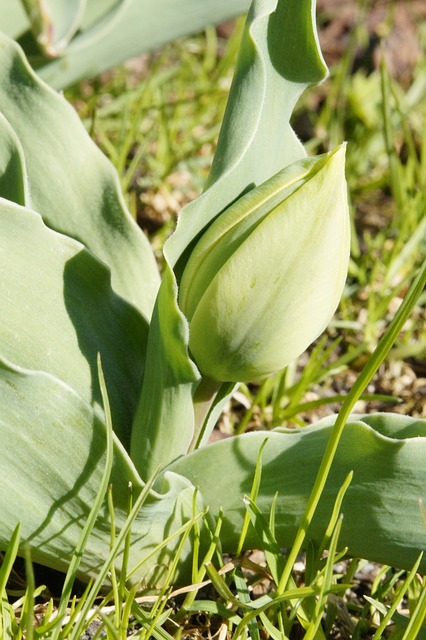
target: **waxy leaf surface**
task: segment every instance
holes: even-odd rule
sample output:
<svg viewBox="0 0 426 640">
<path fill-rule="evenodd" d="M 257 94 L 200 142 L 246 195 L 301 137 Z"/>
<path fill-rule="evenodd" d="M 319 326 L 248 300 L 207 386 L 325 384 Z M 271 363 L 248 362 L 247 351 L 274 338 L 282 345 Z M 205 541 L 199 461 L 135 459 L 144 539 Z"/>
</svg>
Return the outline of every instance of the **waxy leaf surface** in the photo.
<svg viewBox="0 0 426 640">
<path fill-rule="evenodd" d="M 96 363 L 97 352 L 101 353 L 112 409 L 114 428 L 123 442 L 129 446 L 131 422 L 140 387 L 144 363 L 147 329 L 146 321 L 136 309 L 112 291 L 109 270 L 78 242 L 46 227 L 38 213 L 0 198 L 0 297 L 2 301 L 0 312 L 0 356 L 23 368 L 44 371 L 53 375 L 71 387 L 87 402 L 100 407 L 100 393 Z M 31 405 L 31 399 L 25 401 Z"/>
<path fill-rule="evenodd" d="M 24 155 L 26 176 L 30 188 L 26 204 L 40 213 L 48 226 L 82 242 L 111 269 L 113 288 L 122 296 L 131 302 L 149 319 L 159 284 L 159 276 L 153 253 L 148 241 L 125 207 L 117 175 L 111 164 L 91 140 L 75 112 L 65 99 L 39 80 L 29 66 L 17 45 L 0 34 L 0 111 L 7 120 L 18 138 Z"/>
<path fill-rule="evenodd" d="M 84 78 L 94 76 L 109 68 L 149 50 L 155 49 L 179 37 L 199 32 L 208 26 L 221 23 L 248 10 L 249 0 L 165 0 L 159 4 L 156 0 L 67 0 L 25 0 L 29 11 L 32 6 L 36 12 L 31 24 L 21 5 L 21 0 L 0 0 L 0 15 L 6 17 L 0 26 L 5 33 L 15 38 L 21 37 L 32 28 L 35 36 L 39 38 L 45 59 L 40 60 L 40 55 L 35 55 L 34 60 L 38 63 L 40 76 L 57 89 L 63 88 Z M 29 46 L 29 55 L 34 53 Z M 58 56 L 52 60 L 48 58 Z"/>
<path fill-rule="evenodd" d="M 393 414 L 353 415 L 345 427 L 325 489 L 307 536 L 316 545 L 320 544 L 328 525 L 337 493 L 349 472 L 353 470 L 353 478 L 342 503 L 343 520 L 339 546 L 347 546 L 349 555 L 407 569 L 411 568 L 426 544 L 426 534 L 419 499 L 426 500 L 426 421 Z M 250 494 L 260 446 L 266 441 L 261 457 L 262 473 L 257 505 L 267 516 L 276 492 L 278 494 L 275 515 L 277 541 L 283 547 L 290 547 L 301 521 L 335 418 L 333 416 L 303 429 L 268 433 L 258 432 L 227 439 L 198 450 L 170 465 L 170 469 L 187 477 L 200 491 L 213 517 L 223 508 L 224 518 L 221 536 L 223 546 L 228 552 L 236 549 L 245 513 L 243 497 Z M 258 543 L 254 530 L 250 528 L 245 548 L 255 548 Z M 426 570 L 426 558 L 422 559 L 421 570 Z"/>
<path fill-rule="evenodd" d="M 0 548 L 6 548 L 17 522 L 22 524 L 21 551 L 25 543 L 30 547 L 33 561 L 65 571 L 71 559 L 91 508 L 96 498 L 105 464 L 106 427 L 92 407 L 64 383 L 45 373 L 27 371 L 0 359 L 0 397 L 3 403 L 0 418 L 0 437 L 2 442 L 0 500 L 2 516 L 0 520 Z M 162 543 L 202 509 L 201 500 L 194 500 L 194 489 L 185 478 L 170 473 L 165 476 L 158 493 L 151 491 L 132 525 L 129 566 L 133 581 L 144 580 L 143 584 L 160 584 L 181 537 L 176 537 L 162 547 Z M 134 503 L 143 488 L 143 484 L 118 438 L 114 435 L 114 456 L 110 480 L 114 505 L 114 516 L 117 536 L 125 523 L 129 507 L 129 485 Z M 83 577 L 96 576 L 109 554 L 110 546 L 111 518 L 105 501 L 80 563 L 79 574 Z M 190 544 L 182 550 L 182 567 L 190 565 Z M 116 560 L 118 571 L 122 560 L 121 552 Z"/>
</svg>

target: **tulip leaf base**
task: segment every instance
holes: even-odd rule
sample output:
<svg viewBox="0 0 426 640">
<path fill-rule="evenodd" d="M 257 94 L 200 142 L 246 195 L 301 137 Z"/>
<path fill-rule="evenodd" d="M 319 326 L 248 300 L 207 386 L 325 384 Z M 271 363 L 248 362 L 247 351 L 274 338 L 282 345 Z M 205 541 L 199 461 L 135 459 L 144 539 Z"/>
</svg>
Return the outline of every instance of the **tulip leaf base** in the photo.
<svg viewBox="0 0 426 640">
<path fill-rule="evenodd" d="M 125 206 L 116 172 L 89 137 L 72 108 L 33 72 L 19 47 L 5 35 L 0 37 L 0 437 L 2 444 L 0 498 L 0 548 L 16 547 L 20 522 L 20 553 L 48 566 L 65 571 L 70 565 L 84 579 L 96 577 L 107 561 L 110 581 L 123 570 L 129 583 L 156 590 L 172 577 L 175 582 L 199 578 L 198 561 L 210 553 L 214 541 L 219 552 L 231 553 L 259 545 L 259 528 L 249 527 L 241 545 L 247 514 L 273 512 L 277 546 L 291 547 L 302 521 L 337 416 L 303 429 L 251 433 L 208 445 L 209 437 L 224 406 L 240 382 L 265 377 L 298 357 L 325 329 L 340 301 L 349 261 L 349 212 L 344 171 L 345 145 L 310 159 L 289 124 L 294 105 L 305 89 L 328 75 L 316 34 L 313 0 L 255 0 L 250 9 L 214 163 L 203 194 L 182 210 L 177 229 L 164 246 L 164 269 L 160 280 L 153 249 Z M 322 496 L 306 531 L 305 547 L 320 549 L 336 502 L 350 472 L 353 476 L 341 503 L 340 543 L 352 555 L 411 569 L 425 545 L 424 515 L 418 500 L 426 499 L 426 421 L 388 414 L 352 415 L 346 422 Z M 137 2 L 45 2 L 46 15 L 36 14 L 30 29 L 49 55 L 64 54 L 40 73 L 59 78 L 63 63 L 70 63 L 62 79 L 65 85 L 83 65 L 86 44 L 104 50 L 106 33 L 135 16 Z M 8 18 L 28 30 L 28 2 Z M 205 4 L 212 19 L 228 15 L 227 2 Z M 143 27 L 161 39 L 149 2 L 142 3 L 150 18 Z M 183 30 L 183 3 L 173 3 L 177 34 Z M 100 504 L 90 537 L 83 543 L 86 521 Z M 259 478 L 255 502 L 245 499 L 250 493 Z M 388 351 L 396 336 L 384 334 Z M 110 464 L 109 491 L 103 495 Z M 426 570 L 424 557 L 417 568 Z"/>
</svg>

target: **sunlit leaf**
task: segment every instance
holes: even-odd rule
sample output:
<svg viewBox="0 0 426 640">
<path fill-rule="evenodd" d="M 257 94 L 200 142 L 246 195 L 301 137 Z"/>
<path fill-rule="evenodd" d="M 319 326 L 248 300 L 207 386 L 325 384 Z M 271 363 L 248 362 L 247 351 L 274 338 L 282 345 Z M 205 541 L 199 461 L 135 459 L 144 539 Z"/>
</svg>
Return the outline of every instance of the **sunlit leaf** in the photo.
<svg viewBox="0 0 426 640">
<path fill-rule="evenodd" d="M 411 568 L 425 544 L 425 530 L 418 499 L 425 496 L 426 478 L 426 421 L 393 414 L 375 414 L 371 416 L 353 416 L 345 427 L 333 465 L 316 513 L 308 531 L 308 538 L 319 545 L 328 525 L 338 491 L 349 471 L 353 470 L 353 478 L 346 492 L 342 505 L 343 521 L 339 544 L 348 547 L 349 555 L 404 568 Z M 221 535 L 224 550 L 231 551 L 236 548 L 245 513 L 243 498 L 250 490 L 259 448 L 267 440 L 262 453 L 262 478 L 256 504 L 266 514 L 276 493 L 275 532 L 278 543 L 284 548 L 291 545 L 302 517 L 335 417 L 330 417 L 313 426 L 302 429 L 268 433 L 256 432 L 221 441 L 192 453 L 170 465 L 170 469 L 185 476 L 199 488 L 213 516 L 222 508 L 224 513 Z M 252 528 L 245 540 L 245 547 L 256 546 L 257 538 Z"/>
<path fill-rule="evenodd" d="M 28 10 L 34 11 L 31 22 L 24 12 L 20 0 L 0 0 L 1 29 L 7 34 L 15 38 L 22 37 L 29 44 L 28 51 L 31 61 L 37 62 L 39 75 L 56 88 L 62 88 L 88 76 L 93 76 L 132 57 L 157 48 L 177 38 L 203 30 L 207 26 L 222 23 L 247 11 L 249 0 L 172 0 L 163 0 L 160 5 L 154 0 L 43 0 L 24 0 Z M 34 46 L 27 37 L 31 27 L 45 55 L 34 54 Z"/>
<path fill-rule="evenodd" d="M 114 427 L 122 441 L 128 445 L 133 412 L 139 392 L 144 363 L 147 328 L 146 320 L 129 304 L 112 291 L 109 270 L 78 242 L 47 228 L 37 213 L 0 198 L 0 288 L 2 303 L 0 311 L 0 356 L 23 368 L 43 371 L 52 374 L 75 390 L 85 401 L 101 407 L 96 360 L 97 352 L 101 354 L 111 402 Z M 2 399 L 2 411 L 7 401 Z M 31 405 L 31 398 L 25 401 Z"/>
<path fill-rule="evenodd" d="M 126 209 L 120 189 L 118 177 L 111 164 L 91 140 L 75 112 L 65 99 L 41 82 L 30 68 L 17 45 L 0 35 L 0 110 L 19 140 L 24 158 L 30 197 L 26 204 L 37 210 L 49 226 L 84 243 L 93 253 L 111 268 L 113 288 L 142 311 L 146 317 L 150 316 L 159 283 L 158 271 L 152 250 L 146 238 Z M 8 194 L 0 192 L 0 197 Z"/>
<path fill-rule="evenodd" d="M 19 520 L 21 524 L 21 542 L 30 545 L 32 560 L 65 571 L 72 556 L 99 488 L 105 463 L 106 437 L 105 425 L 89 405 L 64 383 L 45 373 L 27 371 L 0 361 L 0 396 L 2 400 L 0 431 L 2 442 L 0 500 L 2 515 L 0 522 L 0 547 L 5 549 Z M 173 559 L 173 552 L 178 543 L 178 538 L 161 548 L 161 543 L 193 516 L 193 488 L 186 479 L 172 473 L 166 475 L 158 493 L 151 493 L 133 523 L 131 538 L 129 569 L 140 565 L 133 578 L 155 583 Z M 127 519 L 130 485 L 135 500 L 144 487 L 121 444 L 114 434 L 114 458 L 111 478 L 117 535 Z M 79 570 L 81 576 L 95 576 L 109 554 L 110 526 L 108 509 L 105 503 L 85 550 Z M 182 552 L 183 567 L 187 558 L 190 567 L 190 548 L 188 544 Z M 117 558 L 117 570 L 120 566 L 120 554 Z"/>
</svg>

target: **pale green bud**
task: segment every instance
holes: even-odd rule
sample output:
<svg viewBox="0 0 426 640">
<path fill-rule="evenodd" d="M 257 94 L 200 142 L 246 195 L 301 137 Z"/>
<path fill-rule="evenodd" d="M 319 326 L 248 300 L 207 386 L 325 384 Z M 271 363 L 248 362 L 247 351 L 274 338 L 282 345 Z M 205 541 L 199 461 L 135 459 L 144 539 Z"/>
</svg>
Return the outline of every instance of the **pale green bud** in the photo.
<svg viewBox="0 0 426 640">
<path fill-rule="evenodd" d="M 344 174 L 345 147 L 341 146 L 330 154 L 303 160 L 293 164 L 244 196 L 217 217 L 201 237 L 191 254 L 183 273 L 180 285 L 179 303 L 190 324 L 190 352 L 203 375 L 217 381 L 249 381 L 264 377 L 282 368 L 298 356 L 324 331 L 338 305 L 344 285 L 348 268 L 350 227 L 346 184 Z"/>
</svg>

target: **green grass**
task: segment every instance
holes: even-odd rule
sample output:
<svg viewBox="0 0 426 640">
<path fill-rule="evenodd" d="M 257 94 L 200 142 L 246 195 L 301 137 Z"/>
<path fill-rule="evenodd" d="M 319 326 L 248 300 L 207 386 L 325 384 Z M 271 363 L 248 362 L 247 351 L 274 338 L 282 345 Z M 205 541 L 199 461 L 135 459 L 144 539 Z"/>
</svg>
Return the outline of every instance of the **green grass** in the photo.
<svg viewBox="0 0 426 640">
<path fill-rule="evenodd" d="M 126 535 L 139 504 L 130 504 L 128 526 L 117 538 L 111 511 L 111 553 L 97 579 L 78 595 L 75 583 L 80 549 L 68 574 L 63 591 L 51 598 L 45 586 L 36 584 L 29 556 L 25 563 L 26 586 L 14 590 L 12 576 L 19 530 L 11 541 L 0 570 L 1 614 L 0 638 L 48 638 L 77 640 L 88 626 L 112 640 L 139 639 L 232 638 L 274 639 L 387 638 L 392 640 L 426 638 L 426 583 L 416 570 L 401 573 L 389 567 L 368 567 L 363 559 L 346 559 L 339 541 L 341 521 L 338 509 L 347 486 L 343 486 L 322 545 L 299 554 L 306 523 L 311 519 L 347 414 L 354 407 L 364 411 L 376 407 L 422 415 L 426 408 L 407 382 L 411 403 L 407 410 L 406 387 L 396 384 L 397 372 L 414 381 L 414 368 L 426 366 L 426 321 L 424 285 L 419 280 L 411 302 L 399 307 L 426 255 L 426 53 L 419 61 L 410 85 L 404 92 L 383 66 L 371 72 L 353 70 L 354 51 L 365 36 L 361 20 L 346 53 L 325 84 L 306 93 L 294 115 L 294 125 L 309 121 L 309 153 L 331 149 L 339 140 L 348 140 L 347 175 L 354 229 L 348 282 L 340 308 L 326 334 L 300 360 L 262 383 L 242 386 L 222 418 L 219 428 L 230 434 L 285 425 L 304 425 L 344 406 L 293 549 L 284 553 L 274 535 L 274 503 L 269 513 L 261 513 L 256 505 L 257 484 L 262 470 L 261 454 L 250 498 L 246 498 L 246 527 L 256 527 L 262 550 L 224 559 L 219 548 L 220 517 L 204 557 L 197 546 L 199 521 L 195 518 L 180 532 L 182 544 L 191 535 L 194 542 L 192 584 L 177 588 L 172 566 L 159 593 L 144 594 L 143 585 L 127 586 L 125 559 L 121 577 L 113 568 L 113 558 L 126 546 Z M 161 261 L 162 244 L 174 227 L 179 208 L 200 193 L 211 162 L 231 80 L 241 23 L 229 41 L 221 39 L 214 29 L 145 57 L 140 69 L 128 65 L 67 91 L 91 134 L 117 168 L 130 209 L 150 237 Z"/>
</svg>

